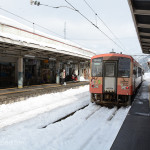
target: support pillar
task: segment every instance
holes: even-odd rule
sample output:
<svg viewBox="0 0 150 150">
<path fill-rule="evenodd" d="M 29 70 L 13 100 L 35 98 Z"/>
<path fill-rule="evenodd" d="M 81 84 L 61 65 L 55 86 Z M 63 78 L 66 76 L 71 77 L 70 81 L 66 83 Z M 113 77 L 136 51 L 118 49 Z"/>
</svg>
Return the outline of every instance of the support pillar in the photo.
<svg viewBox="0 0 150 150">
<path fill-rule="evenodd" d="M 82 70 L 80 62 L 78 64 L 78 79 L 80 82 L 80 78 L 82 75 Z"/>
<path fill-rule="evenodd" d="M 75 64 L 75 74 L 78 75 L 78 64 Z"/>
<path fill-rule="evenodd" d="M 18 60 L 18 88 L 23 88 L 23 57 L 19 57 Z"/>
<path fill-rule="evenodd" d="M 58 61 L 56 61 L 56 84 L 60 84 L 60 62 Z"/>
</svg>

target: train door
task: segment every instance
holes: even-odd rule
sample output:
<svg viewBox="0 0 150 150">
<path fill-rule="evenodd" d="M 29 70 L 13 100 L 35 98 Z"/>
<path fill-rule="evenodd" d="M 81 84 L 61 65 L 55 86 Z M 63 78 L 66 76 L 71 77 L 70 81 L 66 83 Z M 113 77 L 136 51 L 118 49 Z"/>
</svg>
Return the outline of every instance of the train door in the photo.
<svg viewBox="0 0 150 150">
<path fill-rule="evenodd" d="M 103 66 L 104 68 L 103 67 L 104 73 L 103 92 L 106 93 L 108 92 L 115 93 L 117 92 L 116 86 L 117 78 L 116 79 L 117 73 L 117 62 L 113 61 L 107 62 L 109 61 L 105 61 Z"/>
</svg>

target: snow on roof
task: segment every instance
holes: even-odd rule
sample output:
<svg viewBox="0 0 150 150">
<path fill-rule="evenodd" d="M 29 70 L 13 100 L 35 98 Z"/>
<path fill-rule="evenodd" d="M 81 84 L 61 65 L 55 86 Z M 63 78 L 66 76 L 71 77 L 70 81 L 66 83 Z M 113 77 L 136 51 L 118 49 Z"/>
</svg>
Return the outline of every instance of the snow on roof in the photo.
<svg viewBox="0 0 150 150">
<path fill-rule="evenodd" d="M 14 20 L 1 15 L 0 16 L 0 23 L 3 24 L 9 25 L 14 27 L 22 29 L 27 31 L 36 33 L 40 35 L 42 35 L 49 38 L 56 40 L 60 42 L 63 42 L 65 44 L 69 44 L 67 45 L 78 47 L 80 49 L 82 49 L 90 52 L 94 54 L 95 56 L 95 52 L 93 52 L 90 50 L 86 48 L 84 48 L 79 45 L 67 40 L 57 37 L 44 33 L 38 30 L 36 30 L 32 28 L 18 22 Z"/>
</svg>

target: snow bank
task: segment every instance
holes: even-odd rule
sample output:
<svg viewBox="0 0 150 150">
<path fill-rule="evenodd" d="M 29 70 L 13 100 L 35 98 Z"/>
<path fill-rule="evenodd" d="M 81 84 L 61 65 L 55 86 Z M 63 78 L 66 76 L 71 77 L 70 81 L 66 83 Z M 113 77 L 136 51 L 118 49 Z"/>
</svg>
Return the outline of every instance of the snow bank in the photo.
<svg viewBox="0 0 150 150">
<path fill-rule="evenodd" d="M 149 79 L 150 81 L 150 72 L 147 72 L 146 74 L 145 72 L 143 77 L 146 81 L 147 80 Z"/>
<path fill-rule="evenodd" d="M 1 124 L 6 123 L 14 123 L 18 117 L 18 121 L 22 121 L 22 122 L 5 127 L 0 129 L 0 149 L 5 150 L 43 150 L 83 150 L 109 150 L 130 108 L 120 108 L 118 111 L 116 107 L 111 109 L 104 107 L 99 106 L 89 102 L 90 101 L 89 86 L 85 86 L 77 89 L 71 89 L 67 91 L 53 94 L 48 94 L 33 98 L 30 98 L 26 101 L 19 102 L 12 104 L 2 105 L 0 108 L 0 118 Z M 88 104 L 89 104 L 87 107 L 78 111 L 73 115 L 57 123 L 52 123 L 62 117 Z M 112 120 L 109 118 L 113 116 Z M 29 120 L 23 121 L 25 119 Z"/>
<path fill-rule="evenodd" d="M 79 81 L 90 81 L 87 79 L 85 79 L 82 75 L 79 79 Z"/>
<path fill-rule="evenodd" d="M 62 92 L 47 94 L 36 97 L 32 97 L 24 101 L 14 103 L 10 104 L 6 104 L 0 105 L 0 120 L 1 122 L 0 127 L 8 126 L 9 125 L 25 120 L 32 118 L 36 116 L 45 112 L 54 111 L 61 107 L 66 107 L 74 103 L 74 105 L 70 107 L 73 109 L 67 109 L 66 114 L 68 114 L 72 112 L 72 110 L 76 110 L 79 108 L 88 104 L 90 100 L 89 87 L 88 85 L 76 89 L 70 89 L 66 91 Z M 55 117 L 55 119 L 59 119 L 59 117 L 63 117 L 62 114 L 61 116 Z M 56 120 L 51 120 L 54 121 Z"/>
<path fill-rule="evenodd" d="M 110 109 L 91 104 L 84 109 L 77 112 L 72 116 L 64 120 L 54 124 L 49 124 L 45 129 L 37 126 L 43 121 L 43 117 L 39 120 L 32 120 L 20 123 L 0 131 L 0 149 L 11 150 L 42 150 L 40 149 L 49 150 L 71 150 L 69 149 L 76 150 L 109 150 L 125 118 L 129 108 L 120 108 L 110 122 L 109 118 L 116 110 L 116 108 Z M 47 118 L 48 121 L 51 118 Z"/>
</svg>

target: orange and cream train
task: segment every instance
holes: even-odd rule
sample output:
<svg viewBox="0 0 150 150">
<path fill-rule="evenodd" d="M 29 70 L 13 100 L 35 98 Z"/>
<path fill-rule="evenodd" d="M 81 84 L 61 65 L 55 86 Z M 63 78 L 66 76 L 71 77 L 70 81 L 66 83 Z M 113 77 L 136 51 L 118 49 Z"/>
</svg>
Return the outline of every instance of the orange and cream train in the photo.
<svg viewBox="0 0 150 150">
<path fill-rule="evenodd" d="M 127 105 L 131 104 L 131 97 L 135 92 L 141 83 L 143 79 L 143 72 L 142 68 L 139 64 L 139 63 L 134 60 L 131 56 L 122 54 L 118 54 L 113 52 L 112 53 L 93 56 L 91 59 L 91 67 L 90 84 L 91 102 L 95 102 L 95 103 L 104 105 L 106 104 L 123 105 Z"/>
</svg>

